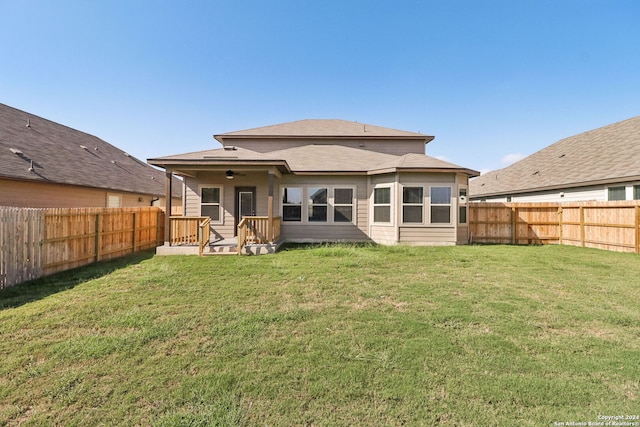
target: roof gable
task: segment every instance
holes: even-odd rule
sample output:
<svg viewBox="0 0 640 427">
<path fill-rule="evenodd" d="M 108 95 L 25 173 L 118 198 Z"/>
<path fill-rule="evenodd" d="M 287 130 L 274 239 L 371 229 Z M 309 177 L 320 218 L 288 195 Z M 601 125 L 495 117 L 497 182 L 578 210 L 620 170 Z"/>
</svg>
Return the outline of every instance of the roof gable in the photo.
<svg viewBox="0 0 640 427">
<path fill-rule="evenodd" d="M 11 179 L 64 184 L 152 195 L 164 195 L 164 173 L 131 156 L 114 146 L 94 136 L 8 106 L 0 103 L 0 176 Z"/>
<path fill-rule="evenodd" d="M 627 179 L 640 179 L 640 116 L 629 119 L 563 139 L 505 168 L 485 174 L 470 182 L 470 193 L 473 197 L 538 191 L 548 189 L 582 186 L 599 183 L 616 182 Z"/>
</svg>

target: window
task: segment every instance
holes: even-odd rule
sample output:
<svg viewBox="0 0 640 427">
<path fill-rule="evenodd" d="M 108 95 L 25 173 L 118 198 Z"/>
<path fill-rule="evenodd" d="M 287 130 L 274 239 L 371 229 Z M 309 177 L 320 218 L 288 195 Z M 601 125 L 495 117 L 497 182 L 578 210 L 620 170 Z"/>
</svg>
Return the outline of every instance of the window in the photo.
<svg viewBox="0 0 640 427">
<path fill-rule="evenodd" d="M 353 222 L 353 188 L 334 188 L 334 222 Z"/>
<path fill-rule="evenodd" d="M 391 188 L 389 187 L 374 188 L 374 215 L 373 222 L 391 223 Z"/>
<path fill-rule="evenodd" d="M 281 187 L 282 201 L 281 209 L 283 221 L 298 222 L 303 224 L 316 223 L 349 223 L 354 221 L 355 215 L 354 211 L 355 205 L 354 197 L 355 187 L 338 187 L 311 185 L 302 185 L 297 187 Z"/>
<path fill-rule="evenodd" d="M 430 192 L 430 213 L 431 223 L 451 223 L 451 187 L 431 187 Z"/>
<path fill-rule="evenodd" d="M 458 209 L 459 209 L 458 222 L 461 224 L 467 224 L 467 188 L 459 188 L 459 199 L 458 204 L 459 202 Z"/>
<path fill-rule="evenodd" d="M 423 223 L 423 187 L 403 187 L 403 223 Z"/>
<path fill-rule="evenodd" d="M 286 187 L 283 189 L 282 208 L 282 221 L 302 221 L 302 188 L 294 187 Z"/>
<path fill-rule="evenodd" d="M 308 214 L 308 220 L 311 222 L 327 222 L 328 204 L 328 192 L 327 188 L 308 187 L 308 204 L 307 208 Z"/>
<path fill-rule="evenodd" d="M 201 191 L 201 216 L 206 216 L 210 217 L 212 222 L 221 222 L 221 187 L 202 187 L 200 191 Z"/>
<path fill-rule="evenodd" d="M 609 187 L 608 190 L 608 200 L 611 201 L 625 200 L 626 198 L 626 190 L 624 186 L 620 186 L 618 187 Z"/>
<path fill-rule="evenodd" d="M 117 208 L 122 207 L 122 205 L 121 196 L 117 195 L 108 195 L 107 198 L 107 207 L 112 208 Z"/>
<path fill-rule="evenodd" d="M 640 200 L 640 185 L 635 185 L 633 188 L 634 196 L 634 200 Z"/>
</svg>

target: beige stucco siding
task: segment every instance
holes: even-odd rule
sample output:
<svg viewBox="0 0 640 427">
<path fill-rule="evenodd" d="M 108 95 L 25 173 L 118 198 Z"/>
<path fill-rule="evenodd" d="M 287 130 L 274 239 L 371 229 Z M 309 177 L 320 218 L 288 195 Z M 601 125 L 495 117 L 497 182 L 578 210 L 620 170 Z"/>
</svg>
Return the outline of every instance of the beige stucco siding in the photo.
<svg viewBox="0 0 640 427">
<path fill-rule="evenodd" d="M 273 213 L 275 217 L 282 216 L 282 197 L 285 187 L 301 187 L 303 195 L 301 221 L 282 221 L 281 236 L 283 240 L 298 242 L 341 241 L 374 241 L 381 244 L 444 245 L 462 244 L 468 242 L 468 228 L 466 224 L 458 225 L 458 207 L 459 189 L 466 187 L 467 179 L 461 179 L 461 175 L 453 173 L 392 173 L 380 175 L 300 175 L 286 174 L 273 178 Z M 211 225 L 215 236 L 225 238 L 235 236 L 235 192 L 237 187 L 256 187 L 256 215 L 265 217 L 268 213 L 268 173 L 264 171 L 235 176 L 233 180 L 228 180 L 219 172 L 199 173 L 197 178 L 186 178 L 186 216 L 200 216 L 200 188 L 204 186 L 219 186 L 222 191 L 222 220 Z M 423 188 L 423 222 L 419 224 L 403 224 L 403 211 L 402 194 L 404 186 L 418 186 Z M 430 216 L 431 190 L 434 186 L 451 188 L 451 224 L 432 224 Z M 352 188 L 354 192 L 353 208 L 354 216 L 353 222 L 348 224 L 332 221 L 335 188 Z M 391 223 L 372 223 L 373 192 L 375 188 L 381 186 L 391 188 Z M 315 187 L 328 188 L 327 218 L 326 222 L 313 222 L 308 220 L 309 192 Z"/>
<path fill-rule="evenodd" d="M 368 150 L 387 154 L 402 155 L 410 153 L 425 154 L 425 146 L 424 141 L 379 139 L 375 140 L 349 139 L 302 139 L 298 140 L 290 139 L 283 140 L 273 139 L 238 139 L 226 144 L 262 153 L 303 146 L 310 145 L 339 145 L 354 148 Z"/>
<path fill-rule="evenodd" d="M 48 207 L 56 208 L 79 207 L 107 207 L 109 196 L 113 196 L 120 200 L 120 207 L 138 207 L 151 206 L 154 198 L 149 195 L 141 195 L 130 193 L 68 185 L 10 180 L 0 179 L 0 206 L 29 207 L 39 208 Z"/>
<path fill-rule="evenodd" d="M 397 227 L 391 226 L 372 225 L 370 228 L 370 236 L 373 241 L 379 244 L 388 245 L 392 245 L 396 244 L 398 240 L 397 231 Z"/>
<path fill-rule="evenodd" d="M 256 187 L 256 216 L 268 216 L 268 176 L 265 172 L 236 175 L 233 180 L 229 180 L 219 173 L 200 173 L 197 178 L 185 177 L 185 216 L 200 216 L 200 188 L 205 187 L 220 187 L 222 192 L 221 209 L 221 220 L 217 222 L 212 221 L 211 228 L 214 236 L 218 238 L 230 238 L 234 236 L 236 231 L 235 216 L 235 195 L 237 187 Z M 274 209 L 276 202 L 276 187 L 274 183 Z"/>
<path fill-rule="evenodd" d="M 424 173 L 420 174 L 412 173 L 400 173 L 399 178 L 399 184 L 423 184 L 421 185 L 429 184 L 427 185 L 436 184 L 452 184 L 452 185 L 456 183 L 456 174 L 452 173 Z"/>
<path fill-rule="evenodd" d="M 198 184 L 197 180 L 189 177 L 184 178 L 185 185 L 185 189 L 184 216 L 199 216 L 200 204 L 199 196 L 198 191 Z"/>
<path fill-rule="evenodd" d="M 509 200 L 513 202 L 565 202 L 588 201 L 608 201 L 608 189 L 611 187 L 625 187 L 625 200 L 634 200 L 634 186 L 640 185 L 638 181 L 631 182 L 626 182 L 614 183 L 590 186 L 559 188 L 561 189 L 523 193 L 516 193 L 509 195 L 482 197 L 474 197 L 474 201 L 505 202 Z"/>
<path fill-rule="evenodd" d="M 366 233 L 361 229 L 353 224 L 312 224 L 303 225 L 284 222 L 282 225 L 282 232 L 281 237 L 286 241 L 302 243 L 321 242 L 364 242 L 370 240 Z"/>
<path fill-rule="evenodd" d="M 350 188 L 354 189 L 353 214 L 353 222 L 347 224 L 328 221 L 321 223 L 315 223 L 309 222 L 304 218 L 305 206 L 303 206 L 303 221 L 299 222 L 286 221 L 282 222 L 282 236 L 284 240 L 301 242 L 308 241 L 369 241 L 367 230 L 368 224 L 368 188 L 366 176 L 301 176 L 285 175 L 279 180 L 275 180 L 278 188 L 274 192 L 274 215 L 281 215 L 281 201 L 283 188 L 289 186 L 299 186 L 304 188 L 317 187 L 328 187 L 330 199 L 334 188 Z M 329 203 L 328 210 L 332 209 L 331 203 Z M 331 218 L 331 212 L 327 217 Z"/>
<path fill-rule="evenodd" d="M 410 245 L 456 245 L 456 229 L 454 226 L 448 227 L 408 227 L 400 226 L 400 243 Z"/>
<path fill-rule="evenodd" d="M 466 180 L 460 180 L 463 175 L 452 173 L 401 173 L 397 176 L 392 174 L 370 177 L 370 200 L 372 200 L 373 190 L 377 187 L 391 187 L 392 208 L 390 224 L 371 224 L 370 233 L 372 240 L 384 244 L 437 245 L 454 245 L 460 242 L 466 242 L 466 227 L 462 230 L 458 230 L 458 192 L 460 187 L 466 187 Z M 432 224 L 430 216 L 431 196 L 431 187 L 451 187 L 451 224 Z M 403 224 L 403 187 L 423 187 L 423 222 L 415 224 Z"/>
<path fill-rule="evenodd" d="M 457 233 L 457 241 L 456 243 L 460 245 L 467 244 L 469 241 L 469 229 L 468 225 L 463 225 L 459 224 L 458 226 Z"/>
<path fill-rule="evenodd" d="M 367 240 L 368 212 L 368 189 L 366 176 L 301 176 L 285 175 L 280 178 L 274 178 L 274 195 L 273 202 L 274 216 L 281 216 L 281 205 L 282 189 L 287 186 L 316 187 L 325 187 L 332 189 L 337 187 L 354 189 L 354 222 L 349 224 L 329 222 L 325 223 L 310 223 L 305 220 L 301 222 L 282 222 L 281 234 L 284 240 L 307 241 L 333 240 L 356 241 Z M 197 178 L 185 178 L 186 195 L 185 216 L 200 216 L 200 188 L 204 186 L 220 186 L 222 190 L 222 221 L 210 225 L 215 236 L 224 238 L 233 237 L 235 233 L 235 187 L 256 187 L 256 216 L 268 216 L 268 175 L 264 172 L 259 173 L 248 173 L 243 176 L 237 176 L 232 180 L 225 179 L 218 173 L 200 173 Z"/>
</svg>

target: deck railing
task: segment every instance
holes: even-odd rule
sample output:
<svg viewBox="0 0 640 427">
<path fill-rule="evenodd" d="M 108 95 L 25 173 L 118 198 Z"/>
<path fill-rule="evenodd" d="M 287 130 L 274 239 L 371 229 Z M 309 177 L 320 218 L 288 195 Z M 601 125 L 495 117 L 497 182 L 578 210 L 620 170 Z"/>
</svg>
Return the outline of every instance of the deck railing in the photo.
<svg viewBox="0 0 640 427">
<path fill-rule="evenodd" d="M 170 223 L 171 228 L 170 239 L 170 243 L 172 246 L 185 245 L 196 245 L 200 243 L 199 232 L 200 226 L 208 217 L 196 217 L 170 216 Z"/>
<path fill-rule="evenodd" d="M 199 255 L 202 256 L 205 247 L 209 245 L 210 238 L 211 232 L 210 226 L 211 218 L 206 216 L 206 219 L 199 224 L 198 232 L 199 250 Z"/>
<path fill-rule="evenodd" d="M 248 244 L 262 244 L 276 242 L 280 238 L 281 217 L 274 217 L 270 222 L 268 216 L 249 216 L 243 217 L 238 226 L 238 239 L 237 250 L 239 255 L 243 248 Z"/>
</svg>

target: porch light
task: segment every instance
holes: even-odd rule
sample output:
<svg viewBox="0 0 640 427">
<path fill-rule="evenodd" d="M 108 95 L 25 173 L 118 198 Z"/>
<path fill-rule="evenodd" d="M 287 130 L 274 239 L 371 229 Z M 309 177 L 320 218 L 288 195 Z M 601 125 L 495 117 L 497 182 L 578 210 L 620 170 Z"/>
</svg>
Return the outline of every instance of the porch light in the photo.
<svg viewBox="0 0 640 427">
<path fill-rule="evenodd" d="M 229 179 L 233 179 L 234 177 L 234 172 L 231 170 L 227 170 L 226 173 L 226 178 Z"/>
</svg>

